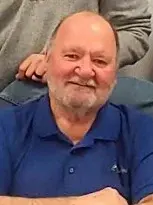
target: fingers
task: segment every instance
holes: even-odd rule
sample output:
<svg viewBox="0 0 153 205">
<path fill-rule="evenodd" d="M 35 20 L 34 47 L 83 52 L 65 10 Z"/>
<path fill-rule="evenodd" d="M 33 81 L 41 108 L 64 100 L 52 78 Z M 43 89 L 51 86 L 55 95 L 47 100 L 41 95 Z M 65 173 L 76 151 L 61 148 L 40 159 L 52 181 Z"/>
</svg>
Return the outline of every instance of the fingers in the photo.
<svg viewBox="0 0 153 205">
<path fill-rule="evenodd" d="M 33 54 L 30 56 L 20 65 L 19 70 L 16 76 L 17 79 L 24 80 L 28 78 L 29 79 L 30 79 L 41 82 L 42 78 L 46 71 L 45 67 L 44 58 L 45 56 L 42 54 Z"/>
<path fill-rule="evenodd" d="M 18 78 L 21 79 L 25 78 L 25 74 L 27 70 L 35 58 L 36 56 L 36 54 L 32 54 L 32 55 L 27 58 L 27 59 L 22 62 L 19 68 L 17 75 Z"/>
<path fill-rule="evenodd" d="M 46 68 L 45 64 L 44 59 L 42 61 L 37 64 L 35 71 L 36 75 L 41 76 L 43 76 L 46 72 Z"/>
<path fill-rule="evenodd" d="M 46 84 L 47 82 L 47 76 L 45 72 L 42 78 L 42 83 Z"/>
<path fill-rule="evenodd" d="M 33 60 L 30 65 L 27 69 L 25 73 L 25 75 L 27 78 L 31 78 L 32 76 L 36 71 L 38 66 L 40 66 L 41 62 L 41 60 L 39 59 L 33 59 Z"/>
<path fill-rule="evenodd" d="M 46 70 L 45 65 L 43 62 L 39 64 L 33 73 L 31 77 L 32 80 L 39 82 L 46 83 Z"/>
<path fill-rule="evenodd" d="M 33 74 L 31 79 L 37 82 L 42 82 L 40 83 L 46 84 L 47 82 L 46 73 L 42 76 L 40 77 L 42 78 L 37 77 L 34 73 L 34 76 Z"/>
<path fill-rule="evenodd" d="M 25 60 L 20 66 L 17 75 L 16 73 L 16 78 L 19 79 L 24 79 L 25 78 L 25 74 L 27 70 L 31 64 L 32 63 L 31 58 L 31 56 Z"/>
</svg>

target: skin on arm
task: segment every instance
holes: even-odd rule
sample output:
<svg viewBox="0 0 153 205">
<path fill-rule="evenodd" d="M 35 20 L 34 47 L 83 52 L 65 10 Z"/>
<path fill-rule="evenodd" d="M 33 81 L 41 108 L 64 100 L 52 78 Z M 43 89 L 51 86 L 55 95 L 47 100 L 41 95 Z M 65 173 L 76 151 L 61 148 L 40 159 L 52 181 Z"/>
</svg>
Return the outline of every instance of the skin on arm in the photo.
<svg viewBox="0 0 153 205">
<path fill-rule="evenodd" d="M 26 205 L 86 205 L 84 204 L 93 205 L 128 205 L 126 201 L 115 189 L 109 188 L 105 188 L 105 189 L 89 194 L 83 196 L 73 197 L 54 198 L 38 198 L 34 199 L 30 198 L 10 197 L 0 197 L 0 204 L 3 205 L 21 205 L 19 204 Z"/>
<path fill-rule="evenodd" d="M 0 199 L 0 204 L 3 205 L 22 205 L 20 204 L 25 205 L 51 205 L 49 204 L 56 205 L 69 205 L 71 200 L 71 198 L 51 198 L 53 199 L 49 198 L 39 199 L 30 198 L 14 197 L 1 196 Z"/>
<path fill-rule="evenodd" d="M 148 196 L 143 199 L 137 204 L 134 205 L 153 205 L 153 194 L 152 194 Z"/>
</svg>

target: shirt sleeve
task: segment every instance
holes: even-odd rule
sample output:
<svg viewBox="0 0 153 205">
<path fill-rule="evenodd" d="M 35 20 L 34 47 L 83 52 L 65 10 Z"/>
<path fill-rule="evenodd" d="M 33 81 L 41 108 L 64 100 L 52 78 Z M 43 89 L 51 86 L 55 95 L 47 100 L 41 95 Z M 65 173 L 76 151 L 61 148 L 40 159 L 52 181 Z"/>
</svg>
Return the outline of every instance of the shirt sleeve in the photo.
<svg viewBox="0 0 153 205">
<path fill-rule="evenodd" d="M 0 125 L 0 195 L 8 195 L 10 190 L 11 182 L 11 163 L 9 151 L 7 144 L 7 142 L 5 134 L 3 129 L 1 125 L 1 122 Z"/>
<path fill-rule="evenodd" d="M 151 117 L 147 116 L 141 116 L 140 118 L 136 120 L 134 124 L 135 128 L 134 137 L 132 143 L 132 154 L 131 159 L 132 159 L 130 167 L 131 167 L 131 191 L 132 199 L 133 203 L 137 203 L 142 199 L 150 194 L 153 194 L 153 120 Z"/>
<path fill-rule="evenodd" d="M 118 0 L 114 1 L 110 0 L 100 0 L 99 7 L 100 7 L 100 11 L 107 19 L 111 20 L 111 21 L 116 28 L 118 32 L 119 37 L 120 49 L 119 59 L 120 67 L 127 65 L 133 64 L 144 56 L 148 49 L 148 37 L 151 31 L 151 16 L 149 12 L 148 11 L 148 0 Z"/>
</svg>

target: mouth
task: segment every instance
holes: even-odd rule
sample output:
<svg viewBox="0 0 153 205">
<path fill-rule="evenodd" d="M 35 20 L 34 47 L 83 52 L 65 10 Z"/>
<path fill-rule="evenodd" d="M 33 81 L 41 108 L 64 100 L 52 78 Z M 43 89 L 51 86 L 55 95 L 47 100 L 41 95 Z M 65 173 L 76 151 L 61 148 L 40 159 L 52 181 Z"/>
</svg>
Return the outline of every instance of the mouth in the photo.
<svg viewBox="0 0 153 205">
<path fill-rule="evenodd" d="M 70 81 L 67 83 L 75 85 L 82 87 L 90 88 L 91 90 L 91 88 L 94 89 L 95 89 L 95 86 L 84 84 L 79 83 Z"/>
</svg>

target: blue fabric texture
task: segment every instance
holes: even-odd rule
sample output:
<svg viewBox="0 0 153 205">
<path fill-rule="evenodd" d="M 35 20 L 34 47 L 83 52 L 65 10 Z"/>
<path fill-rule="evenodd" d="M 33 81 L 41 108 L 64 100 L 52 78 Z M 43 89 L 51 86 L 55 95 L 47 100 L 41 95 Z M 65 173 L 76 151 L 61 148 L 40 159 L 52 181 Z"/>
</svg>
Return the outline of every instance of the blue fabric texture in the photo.
<svg viewBox="0 0 153 205">
<path fill-rule="evenodd" d="M 151 167 L 153 163 L 153 119 L 148 116 L 123 105 L 115 105 L 108 102 L 100 109 L 96 118 L 91 128 L 80 142 L 75 145 L 59 130 L 56 124 L 51 110 L 49 104 L 48 95 L 39 99 L 21 106 L 17 106 L 0 111 L 0 195 L 5 195 L 27 197 L 41 197 L 76 196 L 86 194 L 102 189 L 109 186 L 115 188 L 127 199 L 129 203 L 136 203 L 142 198 L 153 192 L 153 176 Z"/>
</svg>

